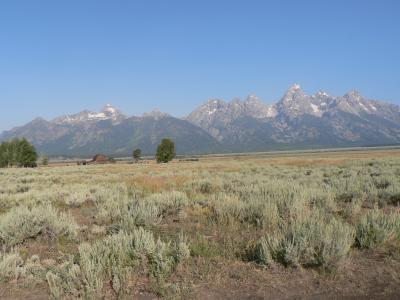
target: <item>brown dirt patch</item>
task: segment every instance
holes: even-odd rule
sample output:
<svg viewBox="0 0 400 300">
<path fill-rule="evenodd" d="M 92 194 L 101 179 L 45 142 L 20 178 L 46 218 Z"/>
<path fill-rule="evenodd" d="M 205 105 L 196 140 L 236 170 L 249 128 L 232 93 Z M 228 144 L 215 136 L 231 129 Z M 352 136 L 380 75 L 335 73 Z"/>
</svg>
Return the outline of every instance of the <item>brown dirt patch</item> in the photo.
<svg viewBox="0 0 400 300">
<path fill-rule="evenodd" d="M 376 299 L 394 299 L 400 297 L 400 262 L 387 260 L 377 253 L 369 252 L 365 253 L 356 253 L 342 269 L 332 274 L 321 273 L 320 271 L 309 269 L 294 269 L 277 266 L 271 269 L 264 269 L 251 263 L 235 262 L 217 259 L 209 263 L 202 258 L 194 259 L 191 263 L 181 270 L 180 276 L 188 280 L 190 276 L 193 283 L 191 298 L 196 299 L 318 299 L 357 299 L 361 298 Z M 185 275 L 185 271 L 190 273 Z"/>
</svg>

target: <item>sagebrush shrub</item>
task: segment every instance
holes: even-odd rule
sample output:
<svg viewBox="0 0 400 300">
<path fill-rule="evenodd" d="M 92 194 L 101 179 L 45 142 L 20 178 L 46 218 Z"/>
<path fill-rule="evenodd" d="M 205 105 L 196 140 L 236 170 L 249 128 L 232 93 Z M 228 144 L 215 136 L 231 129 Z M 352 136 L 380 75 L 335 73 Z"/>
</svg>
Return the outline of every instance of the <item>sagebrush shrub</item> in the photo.
<svg viewBox="0 0 400 300">
<path fill-rule="evenodd" d="M 47 274 L 47 280 L 51 291 L 54 297 L 68 296 L 81 297 L 97 297 L 102 291 L 104 282 L 110 282 L 116 294 L 123 293 L 129 288 L 128 284 L 131 277 L 135 275 L 137 271 L 143 271 L 148 270 L 148 275 L 158 279 L 168 275 L 175 264 L 187 257 L 185 241 L 179 239 L 176 250 L 168 243 L 163 242 L 159 239 L 155 239 L 152 233 L 140 227 L 134 230 L 130 233 L 121 232 L 117 234 L 109 236 L 102 240 L 96 242 L 91 245 L 87 243 L 82 244 L 79 248 L 79 256 L 77 261 L 71 261 L 61 266 L 56 270 Z M 148 264 L 145 270 L 136 270 L 144 264 Z"/>
<path fill-rule="evenodd" d="M 300 266 L 321 266 L 325 268 L 330 268 L 335 266 L 347 255 L 354 240 L 354 233 L 350 226 L 340 221 L 333 219 L 330 221 L 325 220 L 317 215 L 313 215 L 308 218 L 300 220 L 292 219 L 289 224 L 283 225 L 276 231 L 262 238 L 259 243 L 258 252 L 258 260 L 263 264 L 270 265 L 275 261 L 285 265 Z"/>
<path fill-rule="evenodd" d="M 143 201 L 136 201 L 138 202 L 131 203 L 128 207 L 127 211 L 122 214 L 121 225 L 122 229 L 127 228 L 125 229 L 130 229 L 136 226 L 143 226 L 154 225 L 158 224 L 161 220 L 161 213 L 159 207 L 155 204 Z"/>
<path fill-rule="evenodd" d="M 66 214 L 57 212 L 57 210 L 50 206 L 39 206 L 31 208 L 24 206 L 14 208 L 5 214 L 0 219 L 0 245 L 7 247 L 11 247 L 25 241 L 26 239 L 33 238 L 39 235 L 46 235 L 52 238 L 56 238 L 60 236 L 76 237 L 79 226 L 77 225 L 72 217 Z"/>
<path fill-rule="evenodd" d="M 0 278 L 3 279 L 17 279 L 23 275 L 24 271 L 23 265 L 24 261 L 23 260 L 20 256 L 17 251 L 11 251 L 10 253 L 0 252 Z"/>
<path fill-rule="evenodd" d="M 365 214 L 367 215 L 362 216 L 356 226 L 356 242 L 359 247 L 364 248 L 370 248 L 377 245 L 382 245 L 387 242 L 391 240 L 400 238 L 400 215 L 397 213 L 384 214 L 381 210 L 375 209 Z"/>
<path fill-rule="evenodd" d="M 36 278 L 41 278 L 44 274 L 45 269 L 41 264 L 38 256 L 34 255 L 30 258 L 28 258 L 25 262 L 18 252 L 17 249 L 13 249 L 8 252 L 0 252 L 0 280 L 17 280 L 31 275 Z"/>
<path fill-rule="evenodd" d="M 151 203 L 152 203 L 159 208 L 161 212 L 164 216 L 169 214 L 176 215 L 181 211 L 189 204 L 189 200 L 186 194 L 182 192 L 178 191 L 172 191 L 170 192 L 164 192 L 150 195 L 144 200 Z"/>
</svg>

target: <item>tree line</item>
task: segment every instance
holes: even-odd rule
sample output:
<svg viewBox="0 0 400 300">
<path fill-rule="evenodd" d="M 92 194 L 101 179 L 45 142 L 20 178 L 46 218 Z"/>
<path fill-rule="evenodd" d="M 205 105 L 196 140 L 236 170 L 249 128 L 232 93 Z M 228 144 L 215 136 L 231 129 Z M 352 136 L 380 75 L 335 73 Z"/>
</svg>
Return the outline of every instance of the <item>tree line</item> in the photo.
<svg viewBox="0 0 400 300">
<path fill-rule="evenodd" d="M 4 142 L 0 144 L 0 167 L 4 168 L 5 167 L 36 167 L 38 163 L 36 163 L 38 156 L 35 147 L 29 142 L 24 138 L 20 139 L 12 139 L 14 140 Z"/>
<path fill-rule="evenodd" d="M 10 141 L 6 141 L 0 144 L 0 168 L 11 167 L 36 167 L 37 163 L 38 155 L 34 146 L 28 141 L 24 138 L 20 139 L 17 138 Z M 176 155 L 175 149 L 175 145 L 173 141 L 169 139 L 163 139 L 157 148 L 156 159 L 158 163 L 165 163 L 171 161 Z M 136 148 L 133 152 L 133 157 L 136 163 L 140 160 L 141 156 L 141 150 Z M 48 159 L 45 155 L 42 159 L 42 165 L 48 165 Z"/>
</svg>

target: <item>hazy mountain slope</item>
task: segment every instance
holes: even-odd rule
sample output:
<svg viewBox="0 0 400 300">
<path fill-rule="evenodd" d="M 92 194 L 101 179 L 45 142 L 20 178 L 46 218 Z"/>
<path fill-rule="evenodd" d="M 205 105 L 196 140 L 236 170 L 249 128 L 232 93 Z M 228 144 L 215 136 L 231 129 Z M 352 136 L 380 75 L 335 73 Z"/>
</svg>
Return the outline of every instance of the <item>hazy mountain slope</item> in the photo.
<svg viewBox="0 0 400 300">
<path fill-rule="evenodd" d="M 116 123 L 111 119 L 103 118 L 99 120 L 85 120 L 81 118 L 73 119 L 68 117 L 64 118 L 68 123 L 59 119 L 49 122 L 41 119 L 37 119 L 23 126 L 4 133 L 0 136 L 1 141 L 21 136 L 26 137 L 33 142 L 39 151 L 50 155 L 89 156 L 99 152 L 115 155 L 130 155 L 134 148 L 141 148 L 144 154 L 154 154 L 162 138 L 169 137 L 175 141 L 177 153 L 204 153 L 218 150 L 217 143 L 213 137 L 200 128 L 184 120 L 165 115 L 161 116 L 149 115 L 145 117 L 137 117 L 125 118 Z M 79 115 L 89 114 L 85 112 Z"/>
<path fill-rule="evenodd" d="M 99 112 L 84 111 L 72 115 L 59 117 L 50 121 L 38 118 L 25 125 L 0 134 L 0 141 L 18 137 L 25 137 L 34 143 L 39 151 L 52 155 L 89 156 L 99 152 L 118 156 L 129 155 L 134 148 L 139 147 L 146 154 L 154 154 L 158 144 L 164 136 L 171 138 L 176 142 L 177 153 L 196 153 L 261 151 L 273 149 L 284 149 L 357 146 L 396 144 L 400 143 L 400 106 L 379 101 L 366 99 L 358 92 L 352 91 L 343 96 L 332 96 L 322 91 L 312 95 L 307 94 L 296 84 L 289 88 L 282 98 L 274 104 L 268 105 L 253 95 L 242 101 L 236 98 L 229 102 L 218 99 L 208 100 L 183 119 L 179 119 L 158 111 L 151 112 L 139 117 L 128 117 L 111 105 L 107 105 Z"/>
</svg>

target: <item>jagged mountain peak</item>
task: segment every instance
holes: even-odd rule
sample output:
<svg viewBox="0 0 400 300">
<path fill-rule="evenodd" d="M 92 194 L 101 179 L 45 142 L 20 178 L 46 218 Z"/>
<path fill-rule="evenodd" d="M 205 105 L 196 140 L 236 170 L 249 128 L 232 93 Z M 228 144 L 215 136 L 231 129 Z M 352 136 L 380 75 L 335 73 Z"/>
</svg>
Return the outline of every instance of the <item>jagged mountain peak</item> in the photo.
<svg viewBox="0 0 400 300">
<path fill-rule="evenodd" d="M 18 127 L 0 134 L 0 140 L 7 140 L 16 137 L 26 137 L 36 145 L 40 151 L 56 154 L 94 152 L 120 153 L 139 146 L 151 151 L 163 136 L 185 137 L 177 141 L 177 145 L 184 145 L 186 151 L 192 151 L 203 145 L 217 145 L 221 151 L 261 151 L 271 149 L 271 147 L 289 147 L 299 145 L 303 147 L 324 146 L 338 146 L 400 143 L 400 106 L 366 98 L 356 91 L 351 91 L 342 96 L 333 96 L 323 91 L 310 95 L 305 93 L 298 84 L 293 84 L 276 104 L 268 105 L 255 95 L 250 95 L 243 100 L 235 98 L 230 101 L 218 99 L 209 99 L 182 120 L 156 110 L 138 117 L 127 118 L 115 107 L 109 104 L 97 113 L 86 110 L 76 114 L 64 116 L 51 121 L 38 118 L 23 126 Z"/>
<path fill-rule="evenodd" d="M 312 113 L 313 111 L 317 111 L 315 106 L 312 106 L 311 98 L 312 97 L 304 93 L 299 84 L 293 84 L 286 92 L 279 102 L 276 104 L 279 115 L 291 118 L 308 113 Z"/>
<path fill-rule="evenodd" d="M 214 114 L 219 111 L 225 111 L 228 105 L 228 103 L 223 100 L 219 99 L 215 98 L 217 99 L 210 99 L 205 102 L 201 105 L 194 111 L 190 114 L 202 114 L 210 116 Z"/>
<path fill-rule="evenodd" d="M 283 97 L 283 99 L 292 100 L 293 96 L 298 95 L 304 94 L 304 92 L 299 84 L 295 83 L 296 84 L 291 85 L 288 89 Z"/>
<path fill-rule="evenodd" d="M 352 90 L 350 91 L 343 96 L 343 98 L 347 99 L 348 100 L 354 100 L 359 101 L 363 99 L 364 99 L 364 98 L 358 90 Z"/>
<path fill-rule="evenodd" d="M 319 91 L 319 92 L 315 94 L 315 96 L 320 98 L 324 97 L 329 98 L 333 97 L 327 92 L 325 91 Z"/>
<path fill-rule="evenodd" d="M 368 100 L 361 95 L 361 93 L 356 90 L 352 90 L 347 93 L 342 97 L 336 98 L 335 103 L 336 108 L 342 111 L 358 115 L 362 113 L 373 114 L 379 114 L 373 100 Z"/>
<path fill-rule="evenodd" d="M 110 104 L 106 104 L 99 112 L 93 112 L 88 110 L 84 110 L 80 112 L 75 114 L 62 116 L 54 119 L 52 122 L 58 124 L 75 124 L 95 122 L 100 121 L 109 120 L 113 122 L 113 123 L 117 123 L 126 118 L 126 116 L 119 110 Z"/>
<path fill-rule="evenodd" d="M 289 88 L 288 91 L 297 91 L 301 90 L 301 88 L 300 84 L 296 83 L 292 84 Z"/>
<path fill-rule="evenodd" d="M 222 107 L 226 105 L 228 103 L 226 102 L 225 101 L 221 99 L 216 98 L 214 99 L 210 99 L 206 101 L 203 105 L 212 106 L 218 106 Z"/>
<path fill-rule="evenodd" d="M 245 99 L 244 103 L 251 104 L 257 103 L 255 104 L 263 103 L 261 99 L 258 96 L 254 95 L 250 95 Z"/>
<path fill-rule="evenodd" d="M 274 115 L 274 109 L 266 104 L 262 102 L 260 98 L 254 95 L 250 95 L 244 100 L 239 99 L 241 98 L 235 97 L 229 102 L 219 99 L 211 99 L 203 103 L 186 118 L 195 124 L 202 123 L 202 124 L 210 122 L 210 120 L 216 118 L 220 120 L 222 119 L 226 120 L 243 116 L 241 117 L 249 116 L 257 118 L 267 118 Z"/>
<path fill-rule="evenodd" d="M 301 88 L 299 84 L 293 84 L 293 85 L 289 87 L 289 88 L 284 95 L 281 100 L 281 102 L 294 102 L 305 96 L 305 94 L 303 90 Z"/>
<path fill-rule="evenodd" d="M 114 113 L 114 114 L 118 112 L 119 111 L 116 107 L 111 104 L 107 104 L 102 108 L 101 112 L 103 112 Z"/>
<path fill-rule="evenodd" d="M 123 119 L 127 117 L 119 110 L 119 109 L 114 106 L 110 104 L 106 104 L 100 112 L 101 113 L 105 114 L 106 117 L 110 118 L 114 121 L 122 120 Z"/>
</svg>

